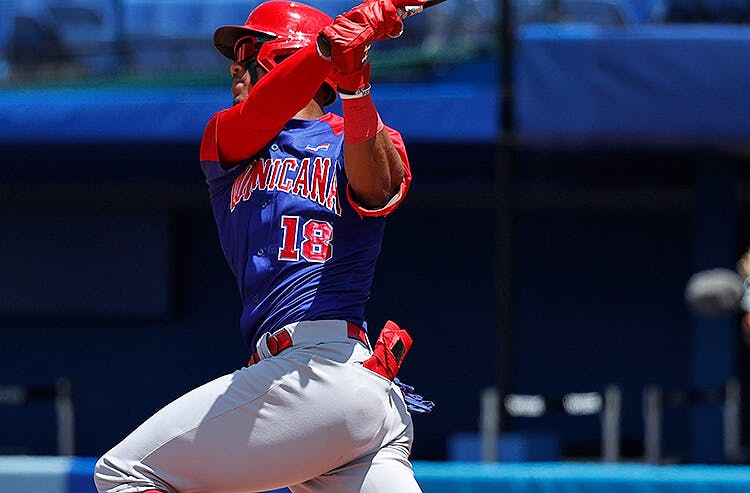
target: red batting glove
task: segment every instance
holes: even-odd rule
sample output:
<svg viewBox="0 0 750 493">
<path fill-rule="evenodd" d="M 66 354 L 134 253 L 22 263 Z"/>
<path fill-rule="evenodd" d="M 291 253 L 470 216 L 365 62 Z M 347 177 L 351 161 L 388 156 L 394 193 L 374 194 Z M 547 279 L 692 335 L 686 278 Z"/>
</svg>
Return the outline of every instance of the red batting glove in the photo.
<svg viewBox="0 0 750 493">
<path fill-rule="evenodd" d="M 401 35 L 403 31 L 403 23 L 395 4 L 390 0 L 367 0 L 341 15 L 359 24 L 370 26 L 374 33 L 374 40 L 377 41 L 389 38 L 395 38 Z M 408 2 L 414 0 L 397 0 L 401 2 Z"/>
<path fill-rule="evenodd" d="M 332 59 L 334 66 L 334 73 L 339 91 L 343 95 L 350 95 L 363 96 L 369 93 L 370 67 L 367 61 L 370 49 L 375 33 L 369 24 L 360 24 L 340 15 L 335 18 L 333 23 L 320 31 L 317 42 L 318 50 L 321 56 Z"/>
<path fill-rule="evenodd" d="M 329 57 L 334 63 L 336 69 L 343 73 L 350 73 L 360 69 L 366 64 L 370 47 L 375 35 L 373 30 L 368 24 L 360 24 L 339 14 L 331 25 L 327 26 L 320 31 L 318 39 L 318 51 L 325 57 Z"/>
<path fill-rule="evenodd" d="M 329 58 L 334 62 L 334 70 L 339 90 L 344 95 L 348 94 L 362 96 L 369 93 L 370 67 L 367 63 L 371 42 L 399 36 L 403 31 L 403 23 L 397 8 L 402 8 L 410 5 L 419 6 L 426 0 L 366 0 L 344 14 L 337 16 L 332 24 L 321 30 L 318 40 L 318 49 L 322 56 Z"/>
</svg>

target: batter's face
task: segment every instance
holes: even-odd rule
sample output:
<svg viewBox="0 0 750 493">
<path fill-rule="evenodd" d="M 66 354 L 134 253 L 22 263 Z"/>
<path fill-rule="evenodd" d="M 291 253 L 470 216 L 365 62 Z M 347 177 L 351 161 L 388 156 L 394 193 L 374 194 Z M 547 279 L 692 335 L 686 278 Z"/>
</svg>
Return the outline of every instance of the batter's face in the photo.
<svg viewBox="0 0 750 493">
<path fill-rule="evenodd" d="M 232 77 L 232 87 L 233 105 L 239 104 L 247 98 L 253 84 L 253 80 L 257 81 L 268 72 L 266 71 L 251 59 L 240 62 L 236 62 L 231 65 L 230 70 Z M 254 77 L 251 78 L 251 71 L 254 71 Z"/>
</svg>

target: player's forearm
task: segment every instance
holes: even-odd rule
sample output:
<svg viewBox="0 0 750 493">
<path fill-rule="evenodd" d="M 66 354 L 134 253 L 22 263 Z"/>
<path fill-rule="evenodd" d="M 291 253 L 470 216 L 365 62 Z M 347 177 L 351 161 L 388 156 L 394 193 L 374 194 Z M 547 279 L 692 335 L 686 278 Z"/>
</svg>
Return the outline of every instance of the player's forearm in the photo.
<svg viewBox="0 0 750 493">
<path fill-rule="evenodd" d="M 386 205 L 399 190 L 404 177 L 404 166 L 400 156 L 393 143 L 387 129 L 382 129 L 376 136 L 361 143 L 344 143 L 344 163 L 350 186 L 355 197 L 362 206 L 373 209 L 377 209 Z"/>
<path fill-rule="evenodd" d="M 404 175 L 404 166 L 397 150 L 377 111 L 370 95 L 361 97 L 342 99 L 342 105 L 344 120 L 344 164 L 350 186 L 360 204 L 369 208 L 379 208 L 385 205 L 398 191 Z"/>
<path fill-rule="evenodd" d="M 259 151 L 283 128 L 284 124 L 311 101 L 331 70 L 331 63 L 321 58 L 312 45 L 298 51 L 259 80 L 251 90 L 245 101 L 223 112 L 218 123 L 217 136 L 222 158 L 229 162 L 237 162 L 246 159 Z"/>
</svg>

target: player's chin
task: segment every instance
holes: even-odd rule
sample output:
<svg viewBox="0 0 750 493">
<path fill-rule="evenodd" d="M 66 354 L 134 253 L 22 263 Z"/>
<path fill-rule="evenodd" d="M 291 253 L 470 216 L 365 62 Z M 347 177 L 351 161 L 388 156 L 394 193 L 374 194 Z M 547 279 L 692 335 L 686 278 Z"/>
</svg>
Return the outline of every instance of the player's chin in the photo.
<svg viewBox="0 0 750 493">
<path fill-rule="evenodd" d="M 240 103 L 246 99 L 248 95 L 248 92 L 242 83 L 239 83 L 234 85 L 232 89 L 233 103 L 235 105 Z"/>
</svg>

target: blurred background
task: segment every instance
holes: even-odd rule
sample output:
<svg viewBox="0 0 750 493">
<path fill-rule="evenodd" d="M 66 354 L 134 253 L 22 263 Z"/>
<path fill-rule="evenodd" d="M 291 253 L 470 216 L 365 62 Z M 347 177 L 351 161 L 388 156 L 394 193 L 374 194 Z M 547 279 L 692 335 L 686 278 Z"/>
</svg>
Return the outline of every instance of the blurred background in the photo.
<svg viewBox="0 0 750 493">
<path fill-rule="evenodd" d="M 373 95 L 385 122 L 403 132 L 415 178 L 409 198 L 390 220 L 368 310 L 371 328 L 395 319 L 416 338 L 401 377 L 438 405 L 432 416 L 416 416 L 416 461 L 500 460 L 505 461 L 613 460 L 623 462 L 746 463 L 750 413 L 741 404 L 750 380 L 750 361 L 734 308 L 709 318 L 686 307 L 684 289 L 694 272 L 721 267 L 732 270 L 750 240 L 750 0 L 450 0 L 408 20 L 404 37 L 373 47 Z M 212 47 L 212 32 L 223 24 L 243 24 L 254 0 L 0 0 L 0 454 L 99 456 L 159 408 L 194 387 L 243 365 L 248 355 L 239 336 L 240 300 L 221 252 L 198 159 L 200 136 L 211 114 L 231 104 L 228 64 Z M 332 16 L 353 6 L 344 0 L 309 0 Z M 500 427 L 500 443 L 482 447 L 482 432 Z"/>
</svg>

